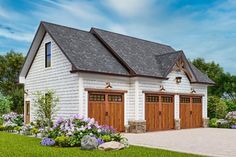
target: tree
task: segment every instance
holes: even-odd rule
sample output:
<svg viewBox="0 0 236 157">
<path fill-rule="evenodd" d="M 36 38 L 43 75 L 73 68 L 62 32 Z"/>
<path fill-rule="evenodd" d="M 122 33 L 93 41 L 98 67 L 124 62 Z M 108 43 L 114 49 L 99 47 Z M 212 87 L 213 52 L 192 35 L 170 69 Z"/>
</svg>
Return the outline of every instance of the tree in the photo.
<svg viewBox="0 0 236 157">
<path fill-rule="evenodd" d="M 208 117 L 211 118 L 216 118 L 221 119 L 225 118 L 225 117 L 227 113 L 227 107 L 226 102 L 222 99 L 218 98 L 220 97 L 213 96 L 209 96 L 208 99 Z"/>
<path fill-rule="evenodd" d="M 13 102 L 11 101 L 9 97 L 5 97 L 1 95 L 0 96 L 0 117 L 4 114 L 6 114 L 10 112 L 10 106 L 11 106 Z"/>
<path fill-rule="evenodd" d="M 46 94 L 41 93 L 43 92 L 38 91 L 34 94 L 36 98 L 34 101 L 34 106 L 37 108 L 36 113 L 36 120 L 40 123 L 39 125 L 43 127 L 47 126 L 51 126 L 53 118 L 53 115 L 54 117 L 57 109 L 56 106 L 57 105 L 59 101 L 58 97 L 55 96 L 54 92 L 49 90 L 49 91 L 46 92 Z"/>
<path fill-rule="evenodd" d="M 225 91 L 224 86 L 223 87 L 224 79 L 222 78 L 227 77 L 227 80 L 229 76 L 225 74 L 223 68 L 219 66 L 221 65 L 214 63 L 216 62 L 211 62 L 207 63 L 203 58 L 197 58 L 192 61 L 193 65 L 197 67 L 199 70 L 208 75 L 209 78 L 211 79 L 216 83 L 215 86 L 210 86 L 208 89 L 208 94 L 210 95 L 214 95 L 220 97 L 222 97 Z"/>
<path fill-rule="evenodd" d="M 23 85 L 18 84 L 17 81 L 21 68 L 24 62 L 24 57 L 22 53 L 17 53 L 13 51 L 11 51 L 6 54 L 7 55 L 0 55 L 0 94 L 1 92 L 4 96 L 8 96 L 12 98 L 13 103 L 11 106 L 11 110 L 16 112 L 21 113 L 23 112 L 23 95 L 24 97 Z"/>
</svg>

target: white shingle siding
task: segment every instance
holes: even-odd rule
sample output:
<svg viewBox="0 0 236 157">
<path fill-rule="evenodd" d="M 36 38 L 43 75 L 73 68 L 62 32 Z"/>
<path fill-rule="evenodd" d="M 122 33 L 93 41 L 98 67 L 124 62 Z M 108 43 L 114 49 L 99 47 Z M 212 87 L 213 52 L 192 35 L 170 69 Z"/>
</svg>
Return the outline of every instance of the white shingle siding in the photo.
<svg viewBox="0 0 236 157">
<path fill-rule="evenodd" d="M 160 88 L 160 85 L 163 85 L 167 92 L 188 94 L 191 92 L 191 88 L 194 88 L 197 93 L 205 95 L 203 98 L 203 117 L 207 118 L 207 86 L 199 84 L 190 84 L 189 80 L 183 72 L 172 71 L 168 76 L 169 80 L 160 80 L 152 78 L 142 78 L 138 77 L 134 78 L 113 76 L 87 73 L 71 73 L 71 64 L 52 39 L 48 34 L 46 34 L 39 48 L 36 56 L 26 79 L 25 80 L 25 90 L 29 90 L 29 97 L 32 105 L 34 98 L 33 93 L 37 91 L 45 92 L 49 89 L 54 90 L 60 101 L 59 102 L 57 116 L 68 117 L 74 114 L 78 113 L 88 116 L 88 92 L 83 89 L 88 88 L 104 89 L 106 82 L 110 82 L 114 90 L 126 90 L 125 97 L 125 124 L 127 124 L 129 120 L 140 120 L 145 119 L 145 95 L 142 91 L 154 91 L 159 92 Z M 52 42 L 52 66 L 48 68 L 45 68 L 45 43 L 50 41 Z M 179 96 L 175 95 L 175 118 L 179 119 Z M 35 116 L 35 107 L 31 105 L 31 118 Z M 176 76 L 182 77 L 181 83 L 176 85 Z"/>
<path fill-rule="evenodd" d="M 126 90 L 127 92 L 125 95 L 126 100 L 125 101 L 125 110 L 126 108 L 125 115 L 125 122 L 127 125 L 128 120 L 133 119 L 135 119 L 134 102 L 134 88 L 131 86 L 134 86 L 130 83 L 130 79 L 125 77 L 119 77 L 109 76 L 105 75 L 80 73 L 80 77 L 83 77 L 83 87 L 84 89 L 87 88 L 104 89 L 106 85 L 106 82 L 110 82 L 113 90 Z M 83 114 L 87 116 L 88 102 L 88 93 L 89 92 L 85 91 L 83 93 Z"/>
<path fill-rule="evenodd" d="M 52 89 L 59 98 L 59 100 L 57 116 L 68 117 L 73 114 L 78 113 L 79 109 L 79 89 L 78 78 L 79 80 L 78 74 L 74 73 L 70 73 L 71 68 L 72 66 L 65 56 L 60 50 L 59 48 L 52 39 L 49 34 L 46 34 L 39 48 L 25 81 L 25 90 L 28 90 L 29 93 L 29 97 L 31 101 L 31 119 L 32 121 L 35 114 L 35 108 L 33 105 L 34 95 L 33 95 L 36 91 L 40 91 L 45 92 Z M 45 43 L 52 41 L 52 62 L 51 67 L 45 69 Z"/>
<path fill-rule="evenodd" d="M 190 82 L 186 75 L 182 72 L 179 72 L 173 71 L 166 77 L 170 79 L 162 81 L 154 79 L 146 78 L 145 79 L 143 78 L 139 81 L 140 85 L 139 85 L 141 92 L 140 90 L 140 95 L 142 91 L 155 91 L 159 92 L 160 88 L 160 85 L 163 85 L 165 89 L 166 92 L 182 94 L 190 94 L 191 92 L 191 88 L 195 88 L 194 89 L 196 92 L 196 94 L 200 94 L 204 95 L 203 98 L 203 113 L 202 113 L 204 118 L 207 118 L 207 85 L 197 84 L 190 84 Z M 175 118 L 178 119 L 179 117 L 179 105 L 178 107 L 179 102 L 179 98 L 176 97 L 175 100 Z M 181 82 L 182 83 L 177 84 L 176 82 L 176 78 L 177 76 L 180 77 L 182 77 Z M 144 100 L 143 99 L 145 97 L 139 97 L 143 100 L 140 100 L 140 104 L 143 104 Z"/>
</svg>

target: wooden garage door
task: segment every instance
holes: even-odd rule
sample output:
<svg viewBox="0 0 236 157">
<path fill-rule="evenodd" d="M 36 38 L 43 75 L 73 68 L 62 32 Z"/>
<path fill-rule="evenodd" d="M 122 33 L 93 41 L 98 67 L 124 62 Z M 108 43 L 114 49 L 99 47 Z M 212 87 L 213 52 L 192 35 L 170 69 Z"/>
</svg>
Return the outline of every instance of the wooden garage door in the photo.
<svg viewBox="0 0 236 157">
<path fill-rule="evenodd" d="M 174 129 L 174 105 L 173 96 L 169 95 L 146 94 L 145 99 L 145 115 L 147 131 L 151 131 L 164 130 Z"/>
<path fill-rule="evenodd" d="M 121 132 L 124 131 L 124 98 L 123 94 L 117 93 L 89 93 L 88 113 L 88 116 L 95 119 L 101 125 L 107 125 L 111 126 L 116 129 L 116 130 Z"/>
<path fill-rule="evenodd" d="M 180 96 L 180 114 L 181 124 L 181 128 L 195 128 L 202 127 L 202 99 L 201 97 L 189 96 Z"/>
</svg>

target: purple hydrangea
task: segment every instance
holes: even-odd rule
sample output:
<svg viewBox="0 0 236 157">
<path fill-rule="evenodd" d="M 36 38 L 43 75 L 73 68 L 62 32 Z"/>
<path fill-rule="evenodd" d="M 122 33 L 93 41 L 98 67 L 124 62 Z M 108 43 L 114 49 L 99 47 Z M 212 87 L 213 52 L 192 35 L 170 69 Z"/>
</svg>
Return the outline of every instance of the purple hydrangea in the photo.
<svg viewBox="0 0 236 157">
<path fill-rule="evenodd" d="M 73 117 L 73 119 L 83 120 L 84 118 L 84 116 L 80 114 L 75 114 Z"/>
<path fill-rule="evenodd" d="M 99 145 L 100 145 L 104 143 L 104 141 L 102 139 L 98 138 L 97 139 Z"/>
<path fill-rule="evenodd" d="M 116 131 L 113 127 L 106 125 L 105 125 L 101 126 L 100 130 L 101 128 L 101 133 L 104 134 L 109 134 L 116 133 Z"/>
<path fill-rule="evenodd" d="M 232 130 L 233 129 L 236 129 L 236 125 L 231 125 Z"/>
<path fill-rule="evenodd" d="M 52 146 L 56 143 L 55 142 L 53 139 L 49 138 L 43 138 L 41 142 L 41 145 L 46 146 Z"/>
</svg>

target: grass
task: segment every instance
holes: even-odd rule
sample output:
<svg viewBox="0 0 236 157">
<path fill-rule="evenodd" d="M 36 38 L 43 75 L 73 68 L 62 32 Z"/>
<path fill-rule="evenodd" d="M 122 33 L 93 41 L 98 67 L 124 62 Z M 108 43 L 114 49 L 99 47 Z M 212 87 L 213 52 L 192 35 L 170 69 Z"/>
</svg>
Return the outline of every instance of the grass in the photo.
<svg viewBox="0 0 236 157">
<path fill-rule="evenodd" d="M 40 145 L 40 139 L 32 137 L 27 137 L 22 135 L 12 134 L 4 132 L 0 132 L 0 157 L 111 157 L 109 156 L 116 157 L 138 157 L 136 156 L 148 157 L 197 157 L 197 155 L 186 154 L 182 153 L 174 152 L 165 150 L 148 148 L 144 147 L 130 146 L 129 148 L 117 151 L 110 151 L 106 152 L 97 150 L 91 151 L 85 151 L 75 147 L 73 148 L 46 147 Z"/>
</svg>

